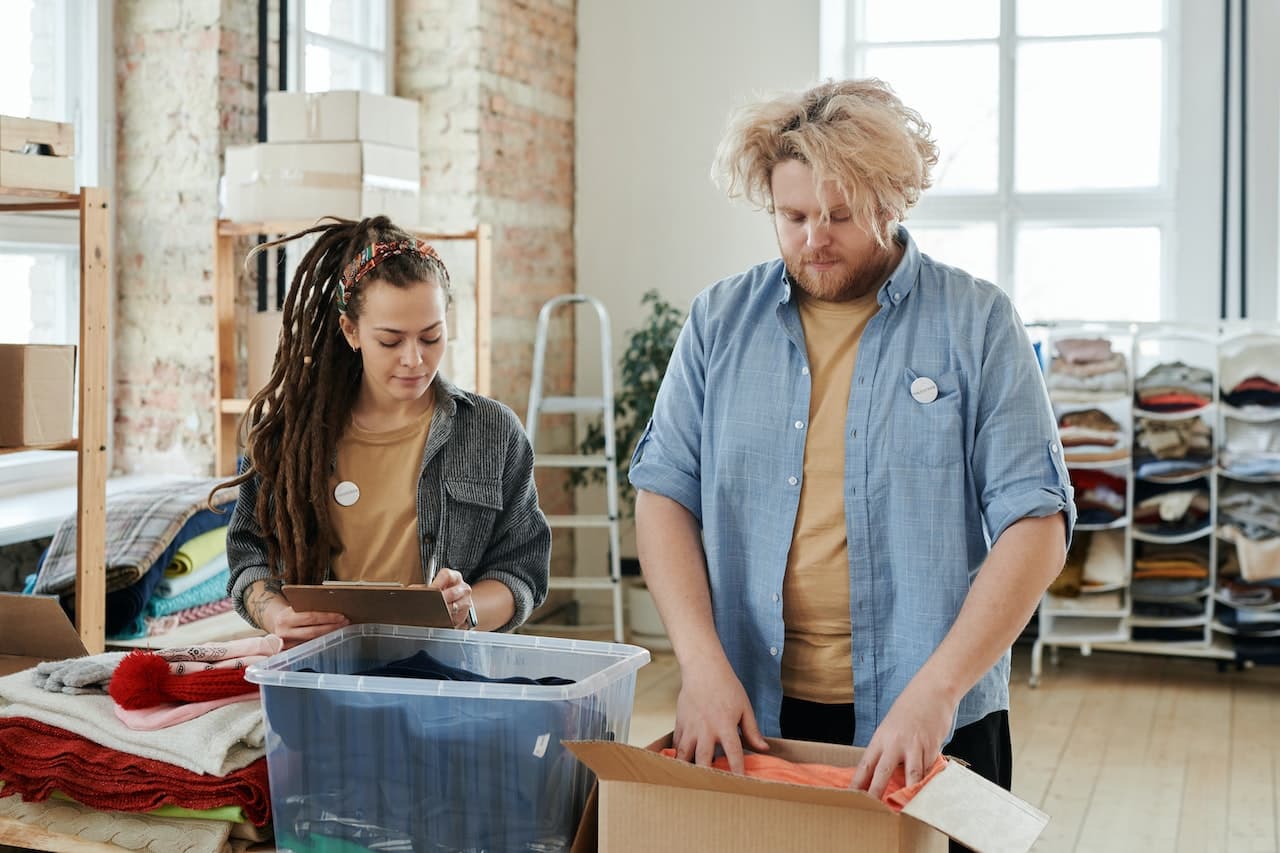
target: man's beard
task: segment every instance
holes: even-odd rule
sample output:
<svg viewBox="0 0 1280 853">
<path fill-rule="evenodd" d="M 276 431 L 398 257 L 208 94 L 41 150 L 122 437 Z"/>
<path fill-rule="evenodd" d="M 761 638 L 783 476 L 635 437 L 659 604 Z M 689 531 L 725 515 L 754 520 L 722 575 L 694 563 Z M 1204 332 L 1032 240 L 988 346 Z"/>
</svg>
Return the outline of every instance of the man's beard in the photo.
<svg viewBox="0 0 1280 853">
<path fill-rule="evenodd" d="M 789 277 L 808 295 L 824 301 L 837 302 L 846 302 L 864 297 L 878 289 L 889 275 L 894 254 L 890 248 L 878 253 L 856 268 L 849 271 L 847 262 L 843 261 L 830 271 L 815 273 L 809 271 L 808 264 L 813 261 L 814 257 L 783 257 Z"/>
</svg>

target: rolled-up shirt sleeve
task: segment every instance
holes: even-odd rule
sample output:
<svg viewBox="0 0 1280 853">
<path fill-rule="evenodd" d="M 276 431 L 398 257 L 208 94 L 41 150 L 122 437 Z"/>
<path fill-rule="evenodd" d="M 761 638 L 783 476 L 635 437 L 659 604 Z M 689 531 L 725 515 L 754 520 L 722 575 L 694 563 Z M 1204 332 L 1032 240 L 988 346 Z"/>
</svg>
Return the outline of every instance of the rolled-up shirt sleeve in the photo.
<svg viewBox="0 0 1280 853">
<path fill-rule="evenodd" d="M 629 480 L 635 488 L 664 496 L 682 504 L 701 524 L 702 516 L 701 481 L 701 446 L 706 367 L 705 360 L 706 311 L 704 294 L 696 299 L 678 339 L 657 396 L 653 413 L 634 451 L 629 470 Z"/>
<path fill-rule="evenodd" d="M 987 322 L 972 461 L 974 478 L 989 539 L 993 544 L 1009 526 L 1024 518 L 1064 513 L 1066 540 L 1069 546 L 1076 517 L 1073 493 L 1054 416 L 1040 368 L 1024 328 L 1007 296 L 996 299 Z"/>
</svg>

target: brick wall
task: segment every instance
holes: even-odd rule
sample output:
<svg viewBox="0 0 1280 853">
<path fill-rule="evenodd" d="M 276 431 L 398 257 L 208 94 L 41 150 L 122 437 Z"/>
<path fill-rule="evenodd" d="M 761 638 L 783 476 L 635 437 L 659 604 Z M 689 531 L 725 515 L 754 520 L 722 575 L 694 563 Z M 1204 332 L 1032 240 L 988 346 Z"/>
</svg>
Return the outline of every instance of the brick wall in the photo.
<svg viewBox="0 0 1280 853">
<path fill-rule="evenodd" d="M 212 308 L 213 224 L 218 214 L 217 189 L 225 145 L 252 141 L 256 133 L 257 26 L 256 5 L 230 0 L 120 0 L 115 7 L 115 47 L 117 71 L 116 302 L 114 322 L 115 470 L 129 472 L 201 473 L 211 471 L 214 326 Z"/>
</svg>

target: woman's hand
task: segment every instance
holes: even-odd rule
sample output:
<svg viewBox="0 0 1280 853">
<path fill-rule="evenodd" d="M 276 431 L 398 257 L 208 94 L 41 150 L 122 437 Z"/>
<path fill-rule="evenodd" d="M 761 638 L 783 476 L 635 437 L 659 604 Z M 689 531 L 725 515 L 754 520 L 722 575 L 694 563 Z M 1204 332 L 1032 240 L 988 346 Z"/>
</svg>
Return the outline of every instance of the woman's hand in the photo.
<svg viewBox="0 0 1280 853">
<path fill-rule="evenodd" d="M 271 621 L 271 626 L 263 626 L 271 633 L 281 638 L 286 649 L 344 627 L 350 624 L 347 618 L 339 613 L 312 611 L 297 612 L 289 604 L 285 604 L 268 617 Z"/>
<path fill-rule="evenodd" d="M 282 593 L 282 585 L 278 578 L 254 582 L 246 592 L 244 600 L 245 608 L 256 626 L 281 638 L 285 649 L 349 625 L 349 620 L 341 614 L 326 612 L 296 612 Z"/>
<path fill-rule="evenodd" d="M 444 600 L 449 609 L 452 626 L 459 629 L 470 629 L 476 627 L 477 622 L 471 586 L 465 582 L 460 572 L 447 568 L 438 570 L 428 588 L 437 589 L 443 594 Z"/>
</svg>

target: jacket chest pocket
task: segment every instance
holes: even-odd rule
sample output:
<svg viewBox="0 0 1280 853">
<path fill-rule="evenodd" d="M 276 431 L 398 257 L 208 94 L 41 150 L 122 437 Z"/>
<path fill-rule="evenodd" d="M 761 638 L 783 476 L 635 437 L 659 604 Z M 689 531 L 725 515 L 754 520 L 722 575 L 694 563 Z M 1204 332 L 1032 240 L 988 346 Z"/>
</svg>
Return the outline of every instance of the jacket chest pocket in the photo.
<svg viewBox="0 0 1280 853">
<path fill-rule="evenodd" d="M 445 544 L 446 566 L 465 573 L 478 568 L 487 548 L 502 506 L 502 483 L 496 479 L 476 480 L 452 479 L 445 481 L 447 537 Z"/>
<path fill-rule="evenodd" d="M 894 450 L 912 461 L 935 467 L 949 467 L 962 464 L 965 457 L 965 445 L 963 411 L 963 372 L 951 371 L 926 375 L 906 367 L 895 383 L 892 396 L 892 429 Z"/>
</svg>

